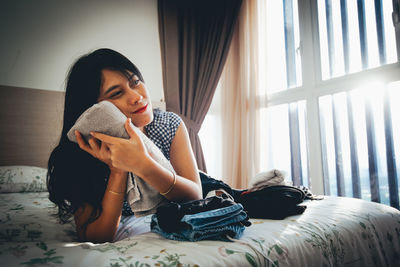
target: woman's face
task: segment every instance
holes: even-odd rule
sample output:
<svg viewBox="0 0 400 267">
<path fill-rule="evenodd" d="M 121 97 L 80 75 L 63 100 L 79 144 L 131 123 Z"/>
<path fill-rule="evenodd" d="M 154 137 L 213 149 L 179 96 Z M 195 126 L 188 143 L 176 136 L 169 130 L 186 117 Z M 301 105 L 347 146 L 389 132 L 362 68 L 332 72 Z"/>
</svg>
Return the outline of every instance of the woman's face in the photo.
<svg viewBox="0 0 400 267">
<path fill-rule="evenodd" d="M 150 123 L 153 119 L 153 114 L 151 102 L 149 94 L 146 89 L 145 84 L 141 82 L 137 76 L 129 72 L 129 79 L 122 72 L 104 69 L 102 72 L 102 80 L 98 102 L 105 100 L 112 102 L 115 105 L 129 118 L 131 118 L 133 124 L 137 127 L 143 130 L 143 127 Z"/>
</svg>

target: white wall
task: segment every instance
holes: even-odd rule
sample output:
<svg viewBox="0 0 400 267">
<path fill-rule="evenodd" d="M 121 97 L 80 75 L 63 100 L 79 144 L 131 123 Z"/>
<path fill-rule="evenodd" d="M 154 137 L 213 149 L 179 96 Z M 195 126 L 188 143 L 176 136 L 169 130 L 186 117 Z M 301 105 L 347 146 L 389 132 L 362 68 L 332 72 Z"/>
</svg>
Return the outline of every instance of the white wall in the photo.
<svg viewBox="0 0 400 267">
<path fill-rule="evenodd" d="M 122 53 L 138 66 L 143 75 L 153 100 L 158 101 L 163 97 L 161 61 L 158 30 L 157 0 L 115 0 L 111 1 L 99 0 L 71 1 L 39 0 L 8 0 L 0 2 L 0 85 L 4 85 L 39 89 L 63 91 L 65 86 L 65 77 L 71 65 L 79 56 L 101 47 L 106 47 L 114 49 Z"/>
</svg>

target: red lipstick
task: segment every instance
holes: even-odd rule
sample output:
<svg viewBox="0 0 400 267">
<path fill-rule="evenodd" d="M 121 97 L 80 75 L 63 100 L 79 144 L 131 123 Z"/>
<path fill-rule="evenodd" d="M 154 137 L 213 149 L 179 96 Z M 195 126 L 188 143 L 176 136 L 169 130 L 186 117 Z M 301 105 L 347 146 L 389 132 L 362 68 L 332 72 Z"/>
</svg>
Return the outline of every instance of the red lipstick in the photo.
<svg viewBox="0 0 400 267">
<path fill-rule="evenodd" d="M 146 111 L 148 106 L 148 104 L 145 105 L 145 106 L 135 111 L 134 114 L 142 113 Z"/>
</svg>

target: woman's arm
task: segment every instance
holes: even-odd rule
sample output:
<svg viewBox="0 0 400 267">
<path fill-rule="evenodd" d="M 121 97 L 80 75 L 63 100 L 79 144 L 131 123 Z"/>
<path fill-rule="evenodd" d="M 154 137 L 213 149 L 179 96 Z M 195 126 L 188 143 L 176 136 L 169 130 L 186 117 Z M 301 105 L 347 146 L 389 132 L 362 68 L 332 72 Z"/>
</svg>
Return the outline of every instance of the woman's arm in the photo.
<svg viewBox="0 0 400 267">
<path fill-rule="evenodd" d="M 187 201 L 201 199 L 202 197 L 202 193 L 201 184 L 196 162 L 192 150 L 186 127 L 182 121 L 178 128 L 170 148 L 170 160 L 173 167 L 177 174 L 176 177 L 176 182 L 174 185 L 174 175 L 169 171 L 160 165 L 151 158 L 147 161 L 147 167 L 143 168 L 142 178 L 160 192 L 168 192 L 168 194 L 164 195 L 167 199 L 177 201 Z"/>
<path fill-rule="evenodd" d="M 111 171 L 106 191 L 102 201 L 102 206 L 103 210 L 99 218 L 87 225 L 88 220 L 93 211 L 93 207 L 87 204 L 78 209 L 74 216 L 77 227 L 78 234 L 80 239 L 95 242 L 103 242 L 112 241 L 119 224 L 126 187 L 127 176 L 127 172 L 130 171 L 136 174 L 160 192 L 169 192 L 164 196 L 170 200 L 185 201 L 199 199 L 202 197 L 201 185 L 196 163 L 194 158 L 185 124 L 181 123 L 171 144 L 170 153 L 171 162 L 177 174 L 176 177 L 168 170 L 155 161 L 148 153 L 141 139 L 130 126 L 130 122 L 127 119 L 126 130 L 130 136 L 130 140 L 108 136 L 103 134 L 95 133 L 88 143 L 85 142 L 79 132 L 75 132 L 80 147 L 95 157 L 109 165 Z M 95 138 L 99 139 L 102 143 L 98 143 Z"/>
<path fill-rule="evenodd" d="M 157 190 L 162 193 L 169 192 L 163 196 L 171 200 L 180 201 L 188 201 L 202 198 L 201 184 L 196 164 L 186 128 L 183 122 L 179 126 L 171 145 L 170 152 L 171 163 L 177 173 L 175 182 L 174 174 L 162 166 L 151 157 L 147 151 L 141 139 L 131 127 L 128 119 L 125 126 L 130 139 L 125 139 L 113 137 L 99 133 L 92 133 L 92 136 L 98 139 L 103 143 L 106 143 L 110 154 L 111 165 L 116 168 L 134 173 L 140 177 L 147 183 Z"/>
<path fill-rule="evenodd" d="M 79 239 L 96 243 L 111 242 L 113 239 L 118 227 L 120 221 L 123 202 L 126 190 L 127 172 L 121 171 L 113 168 L 110 173 L 108 184 L 102 201 L 102 213 L 95 221 L 87 225 L 86 225 L 90 216 L 93 211 L 92 205 L 86 204 L 78 209 L 74 216 Z"/>
<path fill-rule="evenodd" d="M 197 165 L 192 149 L 189 137 L 188 132 L 185 125 L 182 120 L 179 126 L 170 147 L 170 161 L 176 172 L 181 178 L 181 185 L 176 184 L 174 190 L 171 190 L 170 197 L 172 198 L 174 197 L 179 198 L 180 195 L 193 200 L 202 198 L 202 188 Z"/>
</svg>

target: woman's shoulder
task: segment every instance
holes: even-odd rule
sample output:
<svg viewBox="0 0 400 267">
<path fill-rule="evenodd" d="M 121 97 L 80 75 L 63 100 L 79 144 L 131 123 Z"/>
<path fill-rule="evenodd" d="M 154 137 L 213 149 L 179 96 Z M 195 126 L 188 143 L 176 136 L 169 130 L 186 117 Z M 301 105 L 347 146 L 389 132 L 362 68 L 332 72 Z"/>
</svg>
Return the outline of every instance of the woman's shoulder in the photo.
<svg viewBox="0 0 400 267">
<path fill-rule="evenodd" d="M 181 123 L 182 119 L 176 114 L 172 112 L 164 111 L 158 109 L 154 109 L 153 112 L 154 115 L 153 120 L 150 124 L 146 126 L 147 135 L 162 151 L 165 157 L 169 160 L 169 155 L 170 147 L 171 143 L 174 138 L 178 128 Z"/>
<path fill-rule="evenodd" d="M 164 111 L 159 109 L 154 109 L 153 114 L 154 114 L 153 123 L 152 121 L 153 126 L 159 127 L 160 126 L 165 126 L 169 127 L 173 126 L 178 127 L 182 120 L 176 113 L 168 111 Z"/>
</svg>

